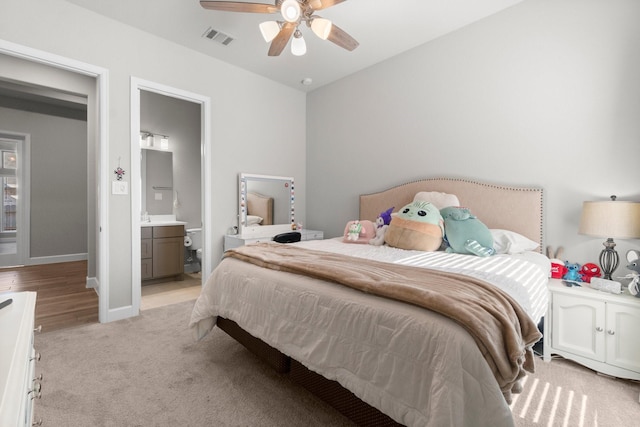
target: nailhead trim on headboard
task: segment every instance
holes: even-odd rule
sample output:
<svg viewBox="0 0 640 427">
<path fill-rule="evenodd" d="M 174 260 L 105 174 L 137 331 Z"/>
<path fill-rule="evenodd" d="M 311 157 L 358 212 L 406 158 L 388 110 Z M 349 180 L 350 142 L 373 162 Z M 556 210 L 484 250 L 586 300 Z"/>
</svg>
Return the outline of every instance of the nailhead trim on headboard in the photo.
<svg viewBox="0 0 640 427">
<path fill-rule="evenodd" d="M 543 252 L 544 242 L 544 192 L 542 188 L 495 184 L 460 178 L 429 178 L 421 180 L 417 180 L 394 186 L 386 190 L 360 195 L 360 219 L 366 219 L 375 220 L 378 214 L 392 206 L 397 210 L 412 201 L 415 194 L 420 191 L 435 191 L 455 194 L 459 198 L 462 205 L 469 207 L 472 212 L 490 228 L 502 228 L 517 232 L 539 243 L 539 251 Z"/>
</svg>

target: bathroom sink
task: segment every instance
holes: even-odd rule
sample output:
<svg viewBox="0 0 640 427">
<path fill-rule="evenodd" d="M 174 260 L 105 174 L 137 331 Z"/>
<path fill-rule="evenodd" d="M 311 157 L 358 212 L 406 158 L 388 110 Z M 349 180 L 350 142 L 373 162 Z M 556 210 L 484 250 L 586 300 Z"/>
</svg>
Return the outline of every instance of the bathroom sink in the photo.
<svg viewBox="0 0 640 427">
<path fill-rule="evenodd" d="M 186 225 L 188 222 L 180 221 L 176 220 L 176 215 L 148 215 L 149 221 L 141 221 L 141 227 L 150 226 L 161 226 L 182 225 Z"/>
</svg>

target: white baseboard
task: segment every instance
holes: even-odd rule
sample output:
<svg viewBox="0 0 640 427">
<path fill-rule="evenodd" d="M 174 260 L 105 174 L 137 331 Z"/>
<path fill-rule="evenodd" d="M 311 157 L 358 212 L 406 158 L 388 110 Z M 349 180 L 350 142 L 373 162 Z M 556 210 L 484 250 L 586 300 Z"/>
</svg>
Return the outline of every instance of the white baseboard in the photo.
<svg viewBox="0 0 640 427">
<path fill-rule="evenodd" d="M 99 295 L 99 282 L 97 278 L 95 277 L 87 277 L 86 280 L 86 288 L 91 288 L 96 289 L 97 294 Z"/>
<path fill-rule="evenodd" d="M 34 265 L 47 264 L 67 262 L 79 261 L 88 259 L 88 253 L 79 253 L 77 254 L 73 254 L 53 256 L 39 257 L 33 257 L 29 258 L 26 265 Z"/>
<path fill-rule="evenodd" d="M 107 318 L 104 323 L 120 320 L 128 318 L 137 316 L 139 314 L 133 312 L 133 308 L 130 304 L 130 306 L 126 306 L 113 309 L 109 309 L 107 314 Z"/>
</svg>

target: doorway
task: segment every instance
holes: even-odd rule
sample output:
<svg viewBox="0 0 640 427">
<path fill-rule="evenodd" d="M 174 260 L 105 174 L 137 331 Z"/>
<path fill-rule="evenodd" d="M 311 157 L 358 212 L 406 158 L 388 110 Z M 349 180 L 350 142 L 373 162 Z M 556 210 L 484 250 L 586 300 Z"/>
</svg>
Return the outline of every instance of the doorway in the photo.
<svg viewBox="0 0 640 427">
<path fill-rule="evenodd" d="M 0 131 L 0 184 L 2 188 L 2 204 L 0 208 L 0 267 L 24 265 L 29 243 L 28 221 L 24 221 L 28 216 L 25 201 L 29 200 L 29 184 L 27 168 L 29 164 L 28 154 L 29 150 L 29 136 L 25 134 L 10 133 L 5 131 Z"/>
<path fill-rule="evenodd" d="M 145 212 L 142 201 L 143 192 L 141 163 L 142 157 L 141 136 L 163 139 L 162 143 L 171 147 L 175 144 L 185 144 L 186 134 L 195 132 L 195 137 L 190 139 L 198 144 L 190 152 L 195 154 L 182 167 L 183 172 L 174 181 L 176 188 L 159 190 L 158 198 L 170 197 L 174 209 L 166 214 L 176 214 L 176 219 L 187 222 L 186 228 L 200 228 L 202 233 L 201 270 L 198 277 L 199 287 L 211 271 L 212 267 L 206 256 L 207 251 L 211 246 L 211 238 L 207 233 L 211 207 L 210 185 L 211 179 L 210 133 L 209 124 L 210 98 L 137 78 L 131 78 L 131 176 L 137 178 L 131 180 L 132 232 L 132 293 L 133 309 L 136 314 L 140 311 L 142 294 L 141 261 L 141 220 Z M 143 99 L 150 98 L 174 108 L 181 104 L 186 111 L 195 108 L 196 122 L 191 124 L 188 129 L 173 135 L 171 129 L 163 128 L 167 124 L 162 121 L 145 120 L 145 126 L 150 126 L 154 129 L 144 129 L 141 125 Z M 190 183 L 184 179 L 190 166 L 199 162 L 199 173 L 191 173 L 190 178 L 196 180 Z M 168 285 L 168 292 L 185 293 L 180 284 Z M 148 292 L 149 288 L 145 289 L 145 293 L 152 293 L 154 299 L 164 299 L 157 294 L 163 291 L 161 285 L 158 292 Z M 178 163 L 184 150 L 179 150 L 173 154 Z M 189 195 L 190 189 L 194 187 L 200 188 L 197 195 Z M 194 205 L 199 207 L 197 212 L 192 211 Z M 167 301 L 172 301 L 172 297 L 168 296 Z M 167 195 L 161 192 L 168 191 Z M 176 150 L 171 148 L 167 151 Z"/>
<path fill-rule="evenodd" d="M 59 78 L 63 73 L 72 76 L 73 84 L 84 78 L 90 89 L 75 93 L 81 93 L 89 97 L 87 104 L 90 119 L 87 124 L 88 128 L 86 135 L 89 141 L 88 147 L 87 166 L 93 172 L 86 177 L 87 186 L 92 192 L 87 209 L 87 241 L 88 264 L 87 285 L 95 288 L 99 295 L 99 322 L 117 321 L 117 313 L 112 313 L 109 308 L 108 251 L 108 218 L 101 216 L 100 212 L 106 212 L 108 204 L 107 192 L 100 190 L 108 187 L 107 160 L 107 116 L 108 108 L 107 73 L 105 69 L 35 49 L 0 40 L 0 60 L 11 65 L 1 67 L 0 78 L 22 83 L 27 76 L 31 79 L 39 79 L 27 83 L 39 85 L 55 90 L 65 91 L 65 87 L 59 86 L 64 79 Z M 25 198 L 23 213 L 28 210 L 29 199 Z M 28 230 L 18 225 L 19 229 Z"/>
</svg>

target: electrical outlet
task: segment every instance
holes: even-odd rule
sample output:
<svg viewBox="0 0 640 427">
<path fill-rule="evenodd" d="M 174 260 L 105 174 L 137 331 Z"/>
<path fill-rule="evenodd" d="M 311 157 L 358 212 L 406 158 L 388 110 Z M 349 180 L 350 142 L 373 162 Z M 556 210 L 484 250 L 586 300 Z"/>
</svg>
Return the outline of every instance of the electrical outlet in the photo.
<svg viewBox="0 0 640 427">
<path fill-rule="evenodd" d="M 128 182 L 124 181 L 113 181 L 112 184 L 112 194 L 117 195 L 127 195 L 128 193 Z"/>
</svg>

